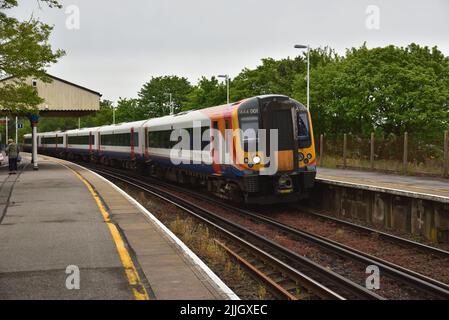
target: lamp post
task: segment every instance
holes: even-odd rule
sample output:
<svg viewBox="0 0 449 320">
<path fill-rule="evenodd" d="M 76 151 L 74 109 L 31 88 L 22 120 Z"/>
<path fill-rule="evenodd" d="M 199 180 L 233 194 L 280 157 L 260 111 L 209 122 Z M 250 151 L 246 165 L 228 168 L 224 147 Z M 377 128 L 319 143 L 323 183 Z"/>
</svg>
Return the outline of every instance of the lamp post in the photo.
<svg viewBox="0 0 449 320">
<path fill-rule="evenodd" d="M 115 107 L 113 102 L 112 106 L 113 112 L 113 125 L 115 125 L 116 120 L 115 111 Z"/>
<path fill-rule="evenodd" d="M 174 114 L 174 108 L 172 96 L 172 93 L 164 93 L 166 94 L 164 95 L 169 97 L 169 114 L 172 115 Z"/>
<path fill-rule="evenodd" d="M 295 45 L 294 48 L 301 49 L 307 49 L 307 107 L 309 110 L 310 106 L 310 46 L 308 45 Z"/>
<path fill-rule="evenodd" d="M 230 88 L 229 77 L 226 73 L 226 75 L 218 75 L 218 78 L 225 78 L 227 89 L 227 104 L 231 103 L 230 102 Z"/>
</svg>

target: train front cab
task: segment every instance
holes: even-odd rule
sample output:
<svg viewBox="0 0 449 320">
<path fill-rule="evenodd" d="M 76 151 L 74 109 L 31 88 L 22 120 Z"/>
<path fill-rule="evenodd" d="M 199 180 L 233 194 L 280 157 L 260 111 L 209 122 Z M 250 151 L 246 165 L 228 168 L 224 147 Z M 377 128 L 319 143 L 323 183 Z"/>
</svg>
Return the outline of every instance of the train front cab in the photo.
<svg viewBox="0 0 449 320">
<path fill-rule="evenodd" d="M 239 126 L 242 131 L 249 129 L 266 129 L 266 148 L 261 150 L 259 144 L 256 152 L 251 153 L 252 148 L 247 148 L 250 142 L 243 137 L 239 137 L 240 144 L 238 148 L 242 150 L 236 154 L 243 155 L 244 159 L 239 159 L 244 173 L 243 182 L 243 188 L 245 195 L 245 202 L 263 204 L 285 202 L 295 202 L 308 196 L 308 191 L 313 187 L 316 174 L 316 158 L 311 119 L 308 110 L 300 103 L 285 96 L 271 95 L 249 99 L 243 102 L 235 112 Z M 277 129 L 278 135 L 278 145 L 277 150 L 270 150 L 270 129 Z M 268 174 L 261 173 L 272 165 L 269 160 L 277 159 L 277 170 Z M 257 143 L 261 142 L 257 136 Z M 271 157 L 272 153 L 278 156 Z M 262 150 L 266 151 L 265 155 Z"/>
</svg>

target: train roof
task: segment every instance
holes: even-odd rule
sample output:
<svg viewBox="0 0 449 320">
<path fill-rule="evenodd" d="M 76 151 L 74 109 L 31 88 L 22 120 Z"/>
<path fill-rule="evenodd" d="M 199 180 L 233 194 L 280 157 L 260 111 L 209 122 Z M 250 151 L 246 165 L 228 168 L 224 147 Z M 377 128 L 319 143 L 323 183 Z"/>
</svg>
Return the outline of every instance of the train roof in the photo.
<svg viewBox="0 0 449 320">
<path fill-rule="evenodd" d="M 77 134 L 88 134 L 92 132 L 95 132 L 101 127 L 99 126 L 95 127 L 91 127 L 76 129 L 68 130 L 64 133 L 72 135 Z"/>
<path fill-rule="evenodd" d="M 200 110 L 190 110 L 181 112 L 173 115 L 168 115 L 163 117 L 150 119 L 143 125 L 146 127 L 153 127 L 170 125 L 175 126 L 179 124 L 196 121 L 200 121 L 209 120 L 209 116 L 205 112 L 205 108 Z"/>
<path fill-rule="evenodd" d="M 133 128 L 139 128 L 143 126 L 148 120 L 142 120 L 138 121 L 128 122 L 111 125 L 107 125 L 99 127 L 98 130 L 100 132 L 110 131 L 121 130 L 125 130 Z"/>
</svg>

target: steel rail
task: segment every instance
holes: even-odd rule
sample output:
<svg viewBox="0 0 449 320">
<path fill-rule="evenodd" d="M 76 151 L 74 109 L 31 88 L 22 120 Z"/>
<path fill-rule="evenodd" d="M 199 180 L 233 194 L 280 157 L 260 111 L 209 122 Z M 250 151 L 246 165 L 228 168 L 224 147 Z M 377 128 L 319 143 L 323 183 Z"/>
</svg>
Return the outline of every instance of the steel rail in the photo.
<svg viewBox="0 0 449 320">
<path fill-rule="evenodd" d="M 318 295 L 325 298 L 338 299 L 347 298 L 370 299 L 382 299 L 384 298 L 338 274 L 321 266 L 318 264 L 258 234 L 220 216 L 219 215 L 192 203 L 180 197 L 130 176 L 115 172 L 107 171 L 105 169 L 91 168 L 95 172 L 112 178 L 133 186 L 141 190 L 152 194 L 172 204 L 189 213 L 222 231 L 238 241 L 244 240 L 235 235 L 236 232 L 244 236 L 254 239 L 264 247 L 268 248 L 277 255 L 289 260 L 315 276 L 306 276 L 304 271 L 296 270 L 297 273 L 302 275 L 302 285 L 309 289 L 318 290 Z M 277 259 L 292 270 L 298 269 Z M 332 287 L 321 285 L 322 281 L 332 285 Z M 246 241 L 246 244 L 257 248 L 252 244 Z M 258 248 L 259 251 L 265 251 L 261 248 Z M 273 257 L 272 253 L 267 255 Z M 335 292 L 338 290 L 343 293 Z M 231 228 L 234 232 L 229 231 Z M 225 224 L 227 228 L 223 228 Z"/>
</svg>

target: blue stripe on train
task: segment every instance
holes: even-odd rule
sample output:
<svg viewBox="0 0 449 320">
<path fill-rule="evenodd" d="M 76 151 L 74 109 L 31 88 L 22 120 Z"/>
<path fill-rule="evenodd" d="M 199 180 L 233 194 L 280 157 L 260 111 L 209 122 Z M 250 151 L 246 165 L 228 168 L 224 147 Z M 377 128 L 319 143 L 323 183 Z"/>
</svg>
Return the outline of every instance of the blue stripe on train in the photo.
<svg viewBox="0 0 449 320">
<path fill-rule="evenodd" d="M 201 173 L 211 174 L 215 173 L 213 169 L 212 165 L 207 164 L 203 163 L 189 163 L 173 164 L 170 158 L 162 156 L 155 156 L 150 154 L 148 159 L 156 163 L 169 167 L 175 167 L 187 170 L 189 170 Z M 66 150 L 79 154 L 94 154 L 100 156 L 106 156 L 117 159 L 124 160 L 131 160 L 129 152 L 107 151 L 103 150 L 97 151 L 99 150 L 94 150 L 90 151 L 86 149 L 69 148 Z M 222 175 L 226 177 L 233 178 L 241 177 L 245 175 L 245 173 L 231 165 L 221 165 L 221 169 Z M 144 156 L 136 153 L 135 156 L 137 161 L 144 161 Z M 58 148 L 58 151 L 65 151 L 65 148 Z M 55 148 L 48 148 L 44 148 L 48 150 L 57 149 Z"/>
</svg>

